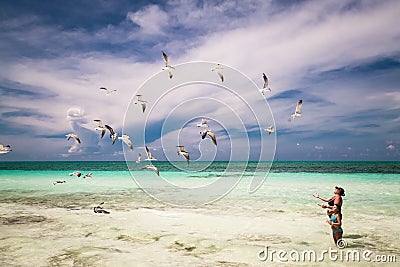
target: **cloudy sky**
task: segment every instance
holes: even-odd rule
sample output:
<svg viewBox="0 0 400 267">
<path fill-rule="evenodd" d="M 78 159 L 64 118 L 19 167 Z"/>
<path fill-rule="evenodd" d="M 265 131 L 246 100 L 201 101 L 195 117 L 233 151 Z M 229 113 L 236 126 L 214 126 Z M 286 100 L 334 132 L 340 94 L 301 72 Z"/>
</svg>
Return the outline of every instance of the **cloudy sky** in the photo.
<svg viewBox="0 0 400 267">
<path fill-rule="evenodd" d="M 161 159 L 169 158 L 167 151 L 175 150 L 171 160 L 178 159 L 175 146 L 182 142 L 197 158 L 203 159 L 211 156 L 219 160 L 229 160 L 231 147 L 250 153 L 250 159 L 257 159 L 260 153 L 253 149 L 266 139 L 270 142 L 275 139 L 264 132 L 255 135 L 257 126 L 265 128 L 274 123 L 276 128 L 276 150 L 275 160 L 400 160 L 400 52 L 400 1 L 266 1 L 262 0 L 246 1 L 127 1 L 84 0 L 80 1 L 15 1 L 1 1 L 0 21 L 0 143 L 11 146 L 13 152 L 0 155 L 0 161 L 29 160 L 124 160 L 124 151 L 134 157 L 143 150 L 144 143 L 151 147 L 154 155 Z M 217 62 L 225 65 L 226 79 L 223 88 L 215 73 L 208 71 L 215 84 L 190 84 L 171 91 L 171 80 L 178 81 L 183 75 L 185 62 Z M 113 146 L 107 134 L 102 140 L 93 119 L 101 119 L 116 130 L 130 135 L 135 147 L 134 151 L 128 151 L 119 140 Z M 202 140 L 195 125 L 201 117 L 208 117 L 218 136 L 218 150 L 209 139 Z M 237 70 L 253 82 L 255 87 L 239 89 L 239 96 L 226 95 L 234 75 L 229 70 Z M 160 51 L 166 51 L 176 68 L 174 78 L 170 80 L 167 73 L 160 70 L 165 65 Z M 144 114 L 132 101 L 137 91 L 148 97 L 148 108 Z M 262 72 L 267 74 L 272 91 L 267 94 L 266 103 L 256 87 L 262 87 Z M 302 116 L 292 121 L 288 121 L 299 99 L 303 99 Z M 249 107 L 253 110 L 266 110 L 265 120 L 255 121 L 249 115 Z M 82 144 L 75 144 L 73 140 L 67 141 L 65 135 L 74 132 L 80 136 Z M 156 79 L 159 85 L 157 89 L 141 88 L 150 79 Z M 98 88 L 103 86 L 117 91 L 108 96 Z M 206 104 L 203 97 L 211 97 L 216 101 Z M 273 151 L 274 147 L 267 143 L 263 150 Z M 145 141 L 140 139 L 145 127 Z M 231 159 L 243 159 L 235 154 Z"/>
</svg>

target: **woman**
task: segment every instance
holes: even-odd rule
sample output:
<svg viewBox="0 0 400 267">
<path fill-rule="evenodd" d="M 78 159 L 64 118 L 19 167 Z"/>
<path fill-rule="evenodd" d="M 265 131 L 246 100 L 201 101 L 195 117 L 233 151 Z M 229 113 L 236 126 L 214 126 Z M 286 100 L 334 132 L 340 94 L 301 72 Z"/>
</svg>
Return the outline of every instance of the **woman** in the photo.
<svg viewBox="0 0 400 267">
<path fill-rule="evenodd" d="M 326 202 L 328 202 L 328 205 L 322 204 L 317 204 L 323 208 L 327 208 L 327 215 L 329 216 L 332 212 L 333 206 L 336 205 L 340 213 L 341 213 L 341 209 L 343 202 L 342 196 L 345 196 L 345 191 L 343 188 L 336 186 L 335 187 L 334 192 L 334 196 L 333 196 L 330 198 L 329 199 L 321 197 L 318 193 L 313 194 L 314 197 Z"/>
<path fill-rule="evenodd" d="M 330 214 L 329 218 L 326 222 L 331 225 L 332 232 L 334 243 L 335 241 L 335 245 L 338 245 L 338 240 L 342 239 L 343 233 L 343 229 L 341 228 L 342 222 L 342 216 L 339 210 L 337 205 L 334 205 L 332 209 L 332 214 Z"/>
</svg>

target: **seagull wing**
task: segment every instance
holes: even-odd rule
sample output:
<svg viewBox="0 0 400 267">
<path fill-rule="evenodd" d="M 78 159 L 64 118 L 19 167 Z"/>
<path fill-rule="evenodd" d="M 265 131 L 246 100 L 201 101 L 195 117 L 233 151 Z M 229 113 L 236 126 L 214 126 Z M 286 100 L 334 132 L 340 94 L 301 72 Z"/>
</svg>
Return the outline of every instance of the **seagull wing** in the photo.
<svg viewBox="0 0 400 267">
<path fill-rule="evenodd" d="M 123 141 L 129 146 L 132 151 L 133 149 L 133 145 L 130 139 L 128 138 L 123 138 Z"/>
<path fill-rule="evenodd" d="M 145 112 L 146 106 L 146 102 L 141 102 L 143 114 Z"/>
<path fill-rule="evenodd" d="M 147 165 L 141 168 L 142 169 L 150 169 L 154 170 L 157 175 L 159 176 L 159 171 L 157 167 L 153 165 Z"/>
<path fill-rule="evenodd" d="M 95 119 L 97 120 L 93 120 L 98 123 L 98 127 L 101 128 L 103 127 L 102 121 L 98 119 Z"/>
<path fill-rule="evenodd" d="M 108 89 L 104 87 L 100 87 L 100 90 L 104 90 L 108 91 Z"/>
<path fill-rule="evenodd" d="M 101 134 L 101 138 L 103 138 L 106 132 L 106 128 L 103 127 L 102 130 Z"/>
<path fill-rule="evenodd" d="M 112 129 L 113 128 L 108 125 L 105 125 L 105 126 L 110 132 L 110 137 L 115 134 L 114 130 Z"/>
<path fill-rule="evenodd" d="M 187 164 L 189 164 L 190 158 L 190 157 L 189 153 L 185 151 L 185 152 L 182 153 L 182 155 L 186 158 L 187 162 Z"/>
<path fill-rule="evenodd" d="M 300 114 L 301 114 L 302 100 L 299 100 L 297 105 L 296 108 L 295 113 Z"/>
<path fill-rule="evenodd" d="M 204 132 L 200 132 L 200 133 L 202 137 L 203 140 L 206 136 L 207 134 L 207 131 L 202 131 Z"/>
<path fill-rule="evenodd" d="M 142 99 L 142 95 L 136 95 L 137 97 L 137 101 L 141 101 Z"/>
<path fill-rule="evenodd" d="M 151 157 L 151 153 L 147 146 L 145 146 L 147 155 L 147 158 L 150 159 Z"/>
<path fill-rule="evenodd" d="M 169 58 L 167 54 L 163 51 L 162 52 L 162 53 L 164 60 L 166 64 L 166 66 L 170 66 Z"/>
<path fill-rule="evenodd" d="M 268 79 L 266 75 L 264 74 L 266 73 L 263 73 L 263 77 L 264 83 L 263 88 L 265 88 L 263 89 L 268 88 Z"/>
<path fill-rule="evenodd" d="M 207 132 L 207 133 L 211 138 L 214 144 L 217 145 L 216 137 L 214 133 L 210 131 Z"/>
<path fill-rule="evenodd" d="M 81 142 L 78 136 L 76 135 L 74 135 L 74 139 L 80 144 Z"/>
<path fill-rule="evenodd" d="M 220 78 L 223 83 L 224 81 L 224 77 L 221 71 L 222 70 L 217 70 L 217 73 Z"/>
<path fill-rule="evenodd" d="M 181 153 L 182 152 L 186 152 L 184 146 L 176 146 L 179 147 Z"/>
</svg>

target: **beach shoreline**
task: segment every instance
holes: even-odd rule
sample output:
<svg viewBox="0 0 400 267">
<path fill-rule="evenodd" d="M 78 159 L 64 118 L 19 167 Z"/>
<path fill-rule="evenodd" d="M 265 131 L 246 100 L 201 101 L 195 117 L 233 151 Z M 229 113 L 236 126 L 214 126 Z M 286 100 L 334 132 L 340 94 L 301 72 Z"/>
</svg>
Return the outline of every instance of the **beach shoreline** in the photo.
<svg viewBox="0 0 400 267">
<path fill-rule="evenodd" d="M 37 196 L 26 193 L 14 198 L 1 193 L 0 213 L 2 240 L 0 258 L 5 265 L 12 266 L 120 266 L 265 266 L 310 265 L 309 261 L 283 262 L 270 256 L 265 261 L 259 260 L 259 252 L 267 247 L 271 250 L 284 250 L 288 252 L 295 250 L 299 252 L 314 250 L 319 256 L 322 250 L 335 249 L 323 211 L 316 208 L 307 212 L 299 205 L 295 209 L 270 202 L 263 206 L 256 204 L 263 200 L 258 196 L 242 199 L 236 195 L 230 196 L 211 204 L 196 208 L 186 208 L 169 206 L 152 199 L 139 189 L 128 191 L 114 192 L 108 195 L 93 193 L 58 194 L 51 196 Z M 383 225 L 377 218 L 368 225 L 357 223 L 360 214 L 346 214 L 344 237 L 349 245 L 349 249 L 362 251 L 368 249 L 376 254 L 395 255 L 399 259 L 399 243 L 395 240 L 397 228 L 396 222 L 389 224 L 385 222 L 385 229 L 371 234 L 371 230 Z M 326 256 L 323 261 L 316 260 L 310 263 L 316 265 L 345 265 L 349 263 L 330 259 Z M 111 214 L 95 214 L 92 209 L 100 199 L 106 202 L 102 205 Z M 359 261 L 355 264 L 362 266 L 371 266 L 370 262 Z"/>
</svg>

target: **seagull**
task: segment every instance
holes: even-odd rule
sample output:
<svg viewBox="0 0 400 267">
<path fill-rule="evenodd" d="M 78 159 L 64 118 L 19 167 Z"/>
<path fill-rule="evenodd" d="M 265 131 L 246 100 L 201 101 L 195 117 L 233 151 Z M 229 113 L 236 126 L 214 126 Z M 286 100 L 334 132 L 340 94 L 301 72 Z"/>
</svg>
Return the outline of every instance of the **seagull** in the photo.
<svg viewBox="0 0 400 267">
<path fill-rule="evenodd" d="M 215 71 L 216 71 L 216 72 L 220 78 L 222 82 L 224 81 L 224 77 L 222 71 L 223 67 L 218 63 L 215 67 L 210 70 Z"/>
<path fill-rule="evenodd" d="M 275 130 L 274 126 L 270 126 L 264 130 L 267 132 L 268 132 L 269 136 L 270 134 L 275 132 Z"/>
<path fill-rule="evenodd" d="M 136 163 L 140 163 L 141 161 L 141 155 L 139 152 L 138 157 L 136 161 Z"/>
<path fill-rule="evenodd" d="M 156 158 L 152 157 L 151 153 L 147 146 L 145 146 L 147 155 L 147 159 L 144 159 L 148 161 L 157 160 Z"/>
<path fill-rule="evenodd" d="M 106 129 L 105 125 L 104 127 L 101 120 L 98 119 L 94 120 L 94 121 L 98 123 L 98 126 L 94 129 L 96 130 L 100 130 L 101 132 L 101 138 L 103 138 L 105 134 L 106 130 Z"/>
<path fill-rule="evenodd" d="M 128 145 L 131 150 L 133 150 L 133 145 L 130 139 L 130 136 L 129 135 L 123 134 L 122 137 L 118 137 L 118 139 L 123 141 L 124 143 Z"/>
<path fill-rule="evenodd" d="M 301 111 L 302 103 L 303 103 L 302 100 L 299 100 L 296 107 L 295 113 L 293 113 L 289 119 L 289 121 L 293 120 L 296 117 L 300 117 L 302 115 L 300 109 Z"/>
<path fill-rule="evenodd" d="M 53 182 L 53 185 L 59 184 L 66 183 L 65 179 L 64 181 L 56 180 L 58 181 Z"/>
<path fill-rule="evenodd" d="M 200 127 L 208 127 L 207 120 L 203 118 L 201 121 L 201 123 L 199 123 L 195 126 Z"/>
<path fill-rule="evenodd" d="M 189 164 L 190 158 L 189 153 L 186 151 L 185 150 L 184 146 L 176 146 L 179 147 L 180 150 L 176 153 L 179 155 L 183 155 L 186 158 L 187 162 L 187 164 Z"/>
<path fill-rule="evenodd" d="M 74 171 L 73 173 L 69 173 L 69 176 L 75 176 L 79 177 L 83 174 L 82 173 L 78 171 Z"/>
<path fill-rule="evenodd" d="M 114 92 L 118 90 L 114 89 L 112 90 L 104 87 L 100 87 L 100 90 L 105 90 L 106 91 L 106 95 L 111 95 L 113 91 Z"/>
<path fill-rule="evenodd" d="M 92 173 L 88 173 L 84 175 L 83 178 L 92 178 Z"/>
<path fill-rule="evenodd" d="M 145 112 L 146 106 L 147 101 L 146 101 L 142 99 L 142 95 L 136 95 L 137 97 L 137 101 L 133 104 L 137 104 L 139 103 L 141 104 L 143 113 Z"/>
<path fill-rule="evenodd" d="M 109 130 L 110 134 L 110 137 L 113 141 L 112 145 L 113 144 L 114 144 L 117 138 L 118 134 L 119 133 L 115 133 L 113 129 L 109 125 L 105 125 L 105 127 Z"/>
<path fill-rule="evenodd" d="M 154 170 L 157 175 L 159 176 L 159 171 L 157 167 L 153 165 L 147 165 L 141 168 L 142 169 L 150 169 Z"/>
<path fill-rule="evenodd" d="M 268 85 L 269 82 L 267 76 L 266 77 L 265 73 L 263 73 L 263 79 L 264 81 L 263 88 L 258 90 L 264 95 L 266 92 L 271 91 L 271 87 L 270 89 Z"/>
<path fill-rule="evenodd" d="M 169 59 L 167 55 L 163 50 L 162 53 L 165 63 L 165 67 L 162 68 L 163 71 L 168 70 L 169 74 L 169 78 L 172 79 L 173 75 L 173 71 L 175 68 L 170 65 Z"/>
<path fill-rule="evenodd" d="M 73 134 L 75 133 L 72 133 L 65 135 L 67 138 L 67 140 L 70 140 L 71 137 L 75 139 L 76 142 L 80 144 L 81 142 L 78 136 L 79 135 Z"/>
<path fill-rule="evenodd" d="M 215 145 L 217 145 L 216 137 L 214 133 L 210 130 L 206 130 L 199 133 L 202 135 L 202 139 L 204 139 L 207 135 L 210 136 L 210 137 Z"/>
<path fill-rule="evenodd" d="M 110 214 L 110 212 L 103 209 L 103 208 L 104 207 L 100 206 L 104 204 L 104 202 L 101 202 L 98 206 L 93 208 L 94 213 L 99 213 Z"/>
<path fill-rule="evenodd" d="M 12 151 L 9 145 L 4 146 L 3 144 L 0 144 L 0 154 L 5 154 L 10 152 L 11 151 Z"/>
</svg>

